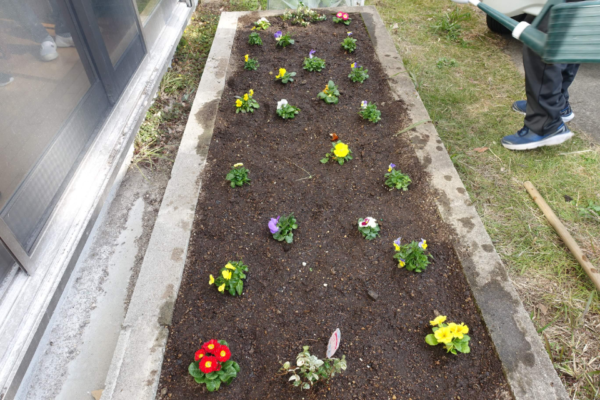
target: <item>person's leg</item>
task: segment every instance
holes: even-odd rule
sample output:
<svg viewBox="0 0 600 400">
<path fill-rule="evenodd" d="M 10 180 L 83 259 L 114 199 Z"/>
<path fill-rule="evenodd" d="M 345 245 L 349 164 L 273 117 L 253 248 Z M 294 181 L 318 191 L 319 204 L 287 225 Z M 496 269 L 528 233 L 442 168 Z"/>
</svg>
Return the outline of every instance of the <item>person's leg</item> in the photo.
<svg viewBox="0 0 600 400">
<path fill-rule="evenodd" d="M 19 0 L 8 0 L 8 1 L 14 12 L 18 23 L 30 32 L 34 41 L 41 44 L 49 35 L 47 31 L 43 26 L 33 11 L 26 2 Z"/>
<path fill-rule="evenodd" d="M 562 92 L 563 83 L 562 76 L 564 65 L 558 64 L 547 64 L 542 61 L 541 57 L 528 47 L 524 45 L 523 58 L 525 72 L 527 103 L 525 121 L 525 126 L 534 132 L 540 135 L 545 135 L 549 133 L 555 132 L 562 123 L 561 112 L 566 106 L 566 100 Z"/>
<path fill-rule="evenodd" d="M 562 88 L 562 92 L 568 104 L 569 96 L 568 89 L 574 80 L 581 64 L 565 64 L 562 73 L 562 81 L 563 79 Z"/>
<path fill-rule="evenodd" d="M 567 68 L 567 64 L 547 64 L 542 61 L 541 57 L 528 47 L 523 46 L 523 61 L 525 73 L 525 81 L 527 100 L 525 104 L 521 101 L 513 104 L 513 110 L 522 112 L 525 107 L 525 116 L 524 127 L 515 134 L 507 136 L 502 139 L 503 146 L 512 150 L 526 150 L 540 147 L 560 144 L 570 139 L 573 135 L 563 121 L 563 112 L 568 109 L 567 99 L 563 94 L 563 73 Z M 540 31 L 546 32 L 549 18 L 547 15 L 538 27 Z"/>
</svg>

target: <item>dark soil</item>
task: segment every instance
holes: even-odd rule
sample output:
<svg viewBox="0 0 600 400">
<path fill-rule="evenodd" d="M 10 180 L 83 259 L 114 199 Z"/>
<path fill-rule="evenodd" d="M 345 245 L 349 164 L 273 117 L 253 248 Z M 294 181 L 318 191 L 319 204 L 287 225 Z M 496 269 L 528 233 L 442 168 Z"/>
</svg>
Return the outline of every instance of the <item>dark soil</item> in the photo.
<svg viewBox="0 0 600 400">
<path fill-rule="evenodd" d="M 273 17 L 271 29 L 262 33 L 263 47 L 247 46 L 251 19 L 240 22 L 212 140 L 186 268 L 178 297 L 158 391 L 163 399 L 435 399 L 497 399 L 509 392 L 498 358 L 475 305 L 452 244 L 452 233 L 439 217 L 423 171 L 406 136 L 392 136 L 409 123 L 403 103 L 394 101 L 360 15 L 352 15 L 351 29 L 359 45 L 355 55 L 344 54 L 339 45 L 349 29 L 330 20 L 306 28 L 290 27 Z M 310 345 L 312 353 L 324 359 L 328 338 L 338 326 L 343 336 L 336 356 L 347 355 L 348 370 L 311 392 L 301 392 L 278 374 L 280 362 L 293 361 L 304 345 Z M 200 343 L 212 338 L 227 340 L 242 371 L 231 385 L 211 395 L 186 372 Z M 430 347 L 424 341 L 436 312 L 447 315 L 450 321 L 465 322 L 470 328 L 471 354 L 453 356 L 440 346 Z M 434 260 L 423 274 L 415 274 L 399 268 L 393 257 L 393 240 L 401 236 L 404 241 L 427 239 Z M 242 260 L 251 268 L 242 297 L 223 295 L 207 283 L 209 274 L 215 274 L 230 260 Z M 300 222 L 291 247 L 273 240 L 266 225 L 270 218 L 293 212 Z M 330 133 L 335 133 L 352 149 L 355 159 L 342 166 L 318 162 L 331 149 Z M 414 180 L 408 192 L 388 191 L 382 181 L 391 161 Z M 234 189 L 223 179 L 233 163 L 242 162 L 251 171 L 252 185 Z M 366 242 L 356 228 L 359 217 L 377 217 L 382 228 L 380 238 Z M 255 114 L 235 114 L 235 95 L 241 96 L 252 88 L 261 107 Z M 358 115 L 361 99 L 377 102 L 384 119 L 376 125 L 363 121 Z M 315 97 L 332 78 L 342 91 L 339 105 L 327 105 Z M 301 64 L 312 48 L 328 63 L 321 74 L 304 71 Z M 296 119 L 285 121 L 276 116 L 276 102 L 283 98 L 302 109 Z M 370 78 L 364 84 L 352 83 L 347 77 L 354 60 L 369 69 Z M 284 49 L 276 48 L 272 34 L 279 29 L 292 32 L 297 44 Z M 274 80 L 280 66 L 297 73 L 296 80 L 286 86 Z M 261 62 L 258 71 L 243 71 L 243 55 L 248 54 Z"/>
</svg>

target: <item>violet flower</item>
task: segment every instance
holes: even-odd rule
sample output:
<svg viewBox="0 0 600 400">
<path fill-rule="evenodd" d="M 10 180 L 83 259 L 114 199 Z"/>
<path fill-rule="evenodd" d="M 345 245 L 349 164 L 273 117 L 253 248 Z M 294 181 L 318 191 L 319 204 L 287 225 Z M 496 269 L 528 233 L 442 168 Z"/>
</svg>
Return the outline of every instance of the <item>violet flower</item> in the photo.
<svg viewBox="0 0 600 400">
<path fill-rule="evenodd" d="M 347 32 L 347 36 L 349 37 L 352 36 L 352 32 Z"/>
<path fill-rule="evenodd" d="M 397 238 L 394 242 L 394 244 L 398 245 L 399 247 L 401 244 L 401 237 Z"/>
<path fill-rule="evenodd" d="M 361 102 L 361 107 L 362 109 L 366 109 L 368 105 L 368 102 L 365 100 Z"/>
<path fill-rule="evenodd" d="M 278 218 L 271 218 L 268 224 L 271 234 L 274 234 L 278 232 L 279 231 L 279 227 L 277 225 L 280 218 L 280 216 L 276 217 Z"/>
<path fill-rule="evenodd" d="M 396 165 L 392 163 L 388 166 L 391 168 L 395 168 L 396 166 Z"/>
<path fill-rule="evenodd" d="M 316 51 L 316 49 L 315 51 L 314 49 L 310 51 L 309 54 L 309 58 L 313 58 L 313 56 Z"/>
<path fill-rule="evenodd" d="M 274 34 L 275 40 L 279 41 L 281 39 L 282 35 L 282 31 L 278 31 Z"/>
</svg>

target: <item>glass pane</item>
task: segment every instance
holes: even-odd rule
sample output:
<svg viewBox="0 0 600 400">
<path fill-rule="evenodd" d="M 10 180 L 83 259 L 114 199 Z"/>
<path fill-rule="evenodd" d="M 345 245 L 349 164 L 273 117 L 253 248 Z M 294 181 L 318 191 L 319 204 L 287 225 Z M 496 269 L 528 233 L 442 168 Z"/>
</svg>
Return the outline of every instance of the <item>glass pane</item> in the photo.
<svg viewBox="0 0 600 400">
<path fill-rule="evenodd" d="M 160 0 L 136 0 L 137 7 L 140 18 L 143 25 L 145 25 L 152 13 L 160 2 Z"/>
<path fill-rule="evenodd" d="M 137 30 L 136 19 L 132 5 L 131 0 L 92 0 L 93 9 L 103 38 L 111 60 L 113 65 L 116 66 L 119 60 L 131 42 L 136 36 L 138 32 Z"/>
<path fill-rule="evenodd" d="M 0 241 L 0 288 L 2 284 L 11 271 L 16 262 L 12 256 L 8 251 L 4 245 L 2 241 Z"/>
<path fill-rule="evenodd" d="M 90 88 L 90 82 L 61 11 L 55 0 L 43 1 L 17 0 L 1 0 L 0 5 L 0 210 L 4 207 L 49 146 Z"/>
</svg>

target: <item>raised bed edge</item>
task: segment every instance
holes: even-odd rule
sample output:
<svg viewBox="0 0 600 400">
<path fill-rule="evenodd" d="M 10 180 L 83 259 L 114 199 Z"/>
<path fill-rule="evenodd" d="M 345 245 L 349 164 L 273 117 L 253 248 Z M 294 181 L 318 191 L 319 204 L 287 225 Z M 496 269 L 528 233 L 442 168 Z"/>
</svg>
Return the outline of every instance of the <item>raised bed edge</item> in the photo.
<svg viewBox="0 0 600 400">
<path fill-rule="evenodd" d="M 216 34 L 188 121 L 159 213 L 112 361 L 102 399 L 155 399 L 172 313 L 184 269 L 195 210 L 201 187 L 201 174 L 205 166 L 218 106 L 224 86 L 238 19 L 243 16 L 253 14 L 258 18 L 281 14 L 280 10 L 256 12 L 222 12 Z M 475 299 L 502 363 L 512 391 L 517 400 L 543 399 L 549 400 L 569 398 L 516 291 L 513 286 L 499 257 L 433 124 L 422 123 L 408 132 L 422 166 L 431 174 L 430 182 L 440 215 L 457 233 L 454 245 Z M 428 121 L 429 117 L 375 6 L 360 7 L 347 7 L 347 11 L 361 13 L 394 95 L 406 103 L 411 124 Z M 338 9 L 323 9 L 332 12 Z"/>
</svg>

